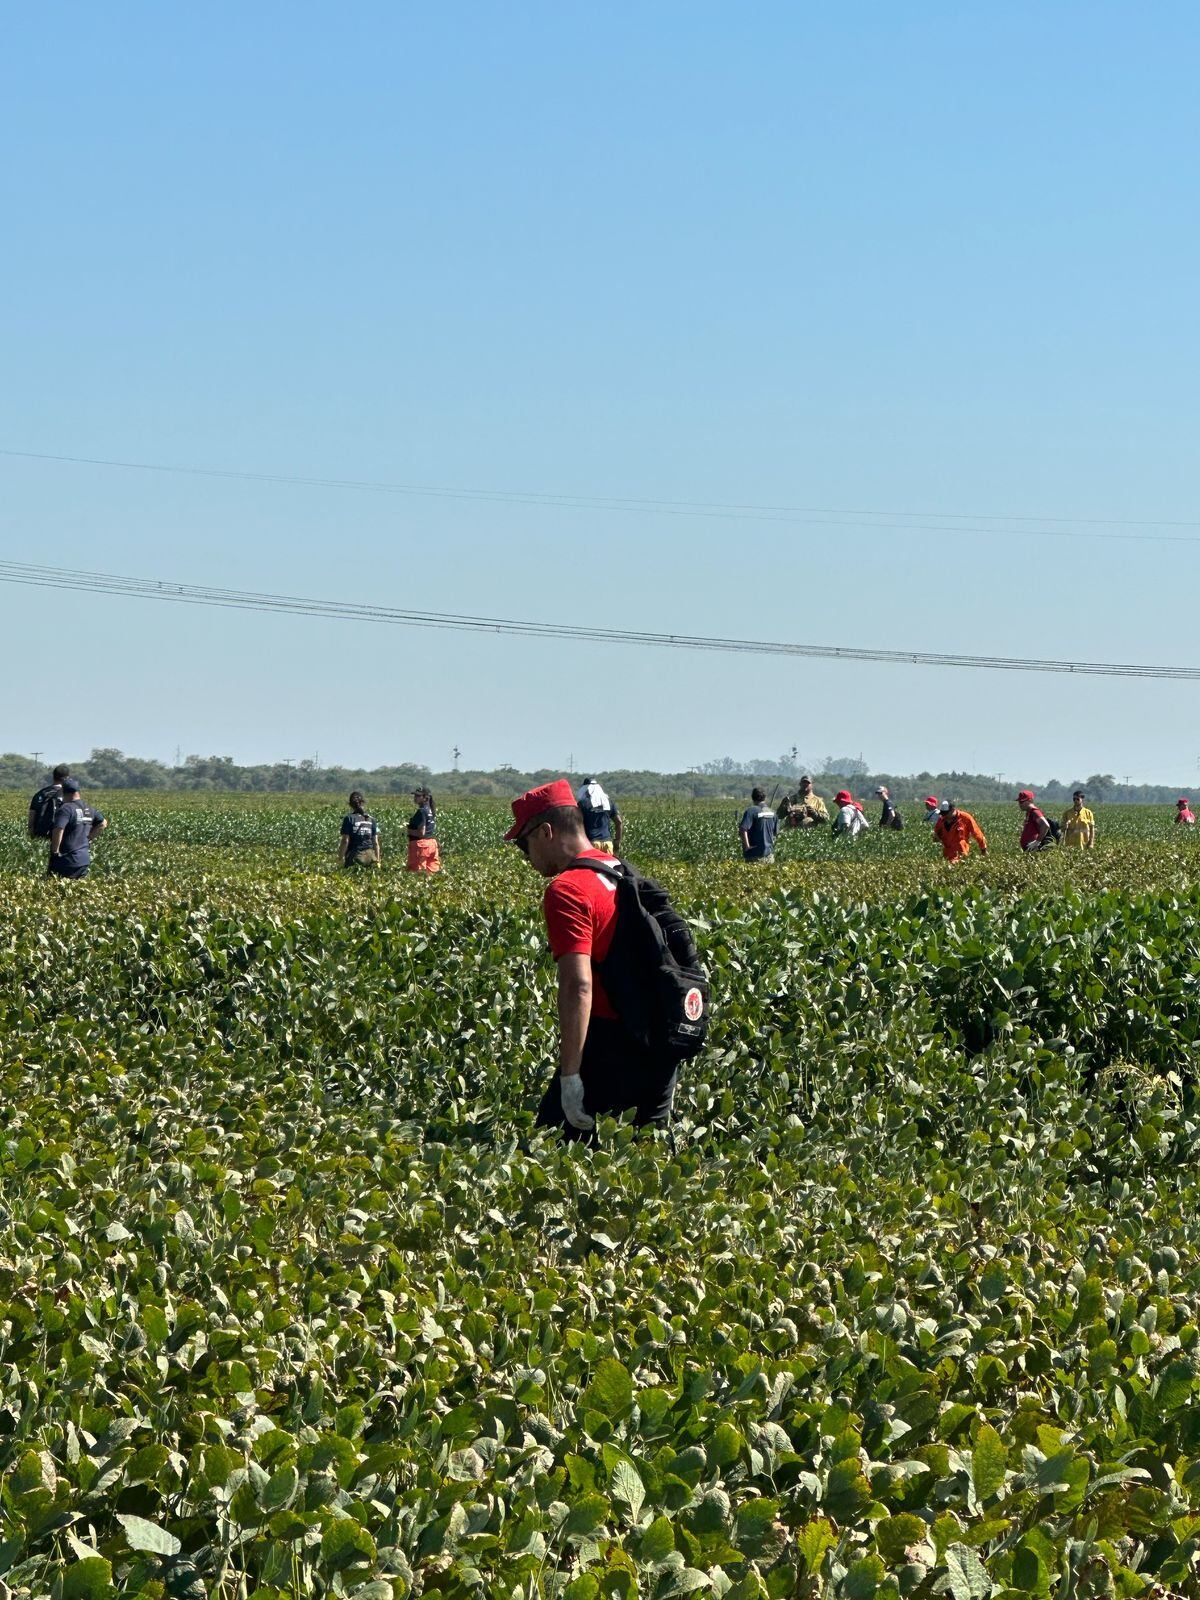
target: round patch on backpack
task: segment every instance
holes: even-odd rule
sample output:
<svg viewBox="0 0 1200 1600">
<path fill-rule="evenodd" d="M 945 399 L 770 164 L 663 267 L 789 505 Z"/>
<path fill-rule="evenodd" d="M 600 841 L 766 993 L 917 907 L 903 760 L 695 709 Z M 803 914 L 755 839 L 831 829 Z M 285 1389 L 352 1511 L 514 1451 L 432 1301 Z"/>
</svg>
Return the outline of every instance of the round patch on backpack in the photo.
<svg viewBox="0 0 1200 1600">
<path fill-rule="evenodd" d="M 693 986 L 687 993 L 684 999 L 684 1013 L 687 1019 L 692 1022 L 698 1021 L 702 1017 L 704 1001 L 701 991 Z"/>
</svg>

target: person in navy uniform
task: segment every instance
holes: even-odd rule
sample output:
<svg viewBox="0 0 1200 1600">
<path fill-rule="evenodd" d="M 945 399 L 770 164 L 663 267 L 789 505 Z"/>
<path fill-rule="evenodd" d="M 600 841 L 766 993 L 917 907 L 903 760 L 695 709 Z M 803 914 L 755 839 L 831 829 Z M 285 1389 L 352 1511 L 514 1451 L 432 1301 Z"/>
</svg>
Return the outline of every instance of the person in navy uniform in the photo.
<svg viewBox="0 0 1200 1600">
<path fill-rule="evenodd" d="M 589 844 L 603 853 L 613 855 L 620 851 L 623 825 L 618 808 L 595 778 L 587 777 L 575 797 L 582 814 Z"/>
<path fill-rule="evenodd" d="M 105 817 L 92 807 L 82 802 L 79 787 L 75 779 L 68 775 L 62 778 L 62 798 L 54 815 L 48 870 L 50 875 L 71 879 L 81 879 L 87 875 L 91 860 L 91 843 L 107 825 Z"/>
<path fill-rule="evenodd" d="M 766 802 L 765 790 L 756 786 L 751 793 L 752 805 L 744 813 L 739 823 L 739 830 L 744 861 L 769 861 L 773 859 L 778 823 L 776 812 Z"/>
</svg>

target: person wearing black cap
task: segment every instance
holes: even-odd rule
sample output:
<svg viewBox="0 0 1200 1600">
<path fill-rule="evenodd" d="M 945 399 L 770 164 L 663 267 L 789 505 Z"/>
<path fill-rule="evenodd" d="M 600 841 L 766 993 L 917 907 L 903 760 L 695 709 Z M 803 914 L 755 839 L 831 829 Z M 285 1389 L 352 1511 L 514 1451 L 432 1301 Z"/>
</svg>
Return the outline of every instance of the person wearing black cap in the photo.
<svg viewBox="0 0 1200 1600">
<path fill-rule="evenodd" d="M 953 865 L 968 857 L 972 843 L 978 844 L 981 856 L 986 856 L 988 852 L 986 838 L 974 817 L 969 813 L 960 809 L 954 799 L 942 799 L 938 807 L 938 818 L 933 827 L 934 838 L 941 844 L 945 861 Z"/>
<path fill-rule="evenodd" d="M 53 819 L 48 873 L 73 880 L 87 876 L 91 858 L 91 843 L 106 826 L 106 820 L 101 813 L 81 801 L 78 783 L 70 775 L 64 775 L 62 782 L 62 797 Z"/>
</svg>

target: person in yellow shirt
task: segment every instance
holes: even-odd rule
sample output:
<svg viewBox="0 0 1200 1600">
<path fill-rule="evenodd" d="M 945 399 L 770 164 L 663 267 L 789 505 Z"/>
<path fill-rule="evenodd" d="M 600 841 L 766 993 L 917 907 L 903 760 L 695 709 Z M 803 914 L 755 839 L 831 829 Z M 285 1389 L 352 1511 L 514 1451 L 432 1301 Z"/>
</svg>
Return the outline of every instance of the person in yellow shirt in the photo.
<svg viewBox="0 0 1200 1600">
<path fill-rule="evenodd" d="M 1093 813 L 1084 804 L 1086 797 L 1085 792 L 1077 790 L 1073 794 L 1073 802 L 1071 808 L 1064 813 L 1062 820 L 1063 842 L 1064 846 L 1082 849 L 1093 849 L 1095 841 L 1095 821 Z"/>
</svg>

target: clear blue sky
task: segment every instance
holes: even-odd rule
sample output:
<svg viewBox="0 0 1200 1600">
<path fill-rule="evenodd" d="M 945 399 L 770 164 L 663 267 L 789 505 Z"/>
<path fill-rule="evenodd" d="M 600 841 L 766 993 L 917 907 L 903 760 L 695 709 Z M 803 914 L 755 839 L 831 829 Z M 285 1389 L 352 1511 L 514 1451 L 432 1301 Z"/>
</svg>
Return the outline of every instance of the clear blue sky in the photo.
<svg viewBox="0 0 1200 1600">
<path fill-rule="evenodd" d="M 3 124 L 0 447 L 287 474 L 658 499 L 977 514 L 977 535 L 573 511 L 131 473 L 0 458 L 0 549 L 9 559 L 448 610 L 828 643 L 1193 665 L 1200 543 L 1152 541 L 1153 520 L 1197 520 L 1200 14 L 1193 4 L 724 5 L 322 5 L 290 3 L 9 7 L 0 73 Z M 970 767 L 1034 779 L 1102 771 L 1180 782 L 1197 774 L 1195 687 L 655 653 L 229 614 L 0 586 L 0 747 L 72 755 L 106 743 L 134 752 L 447 763 L 456 742 L 469 765 L 685 766 L 715 755 L 862 753 L 878 769 Z M 997 518 L 1133 518 L 1132 540 L 1035 539 Z"/>
</svg>

